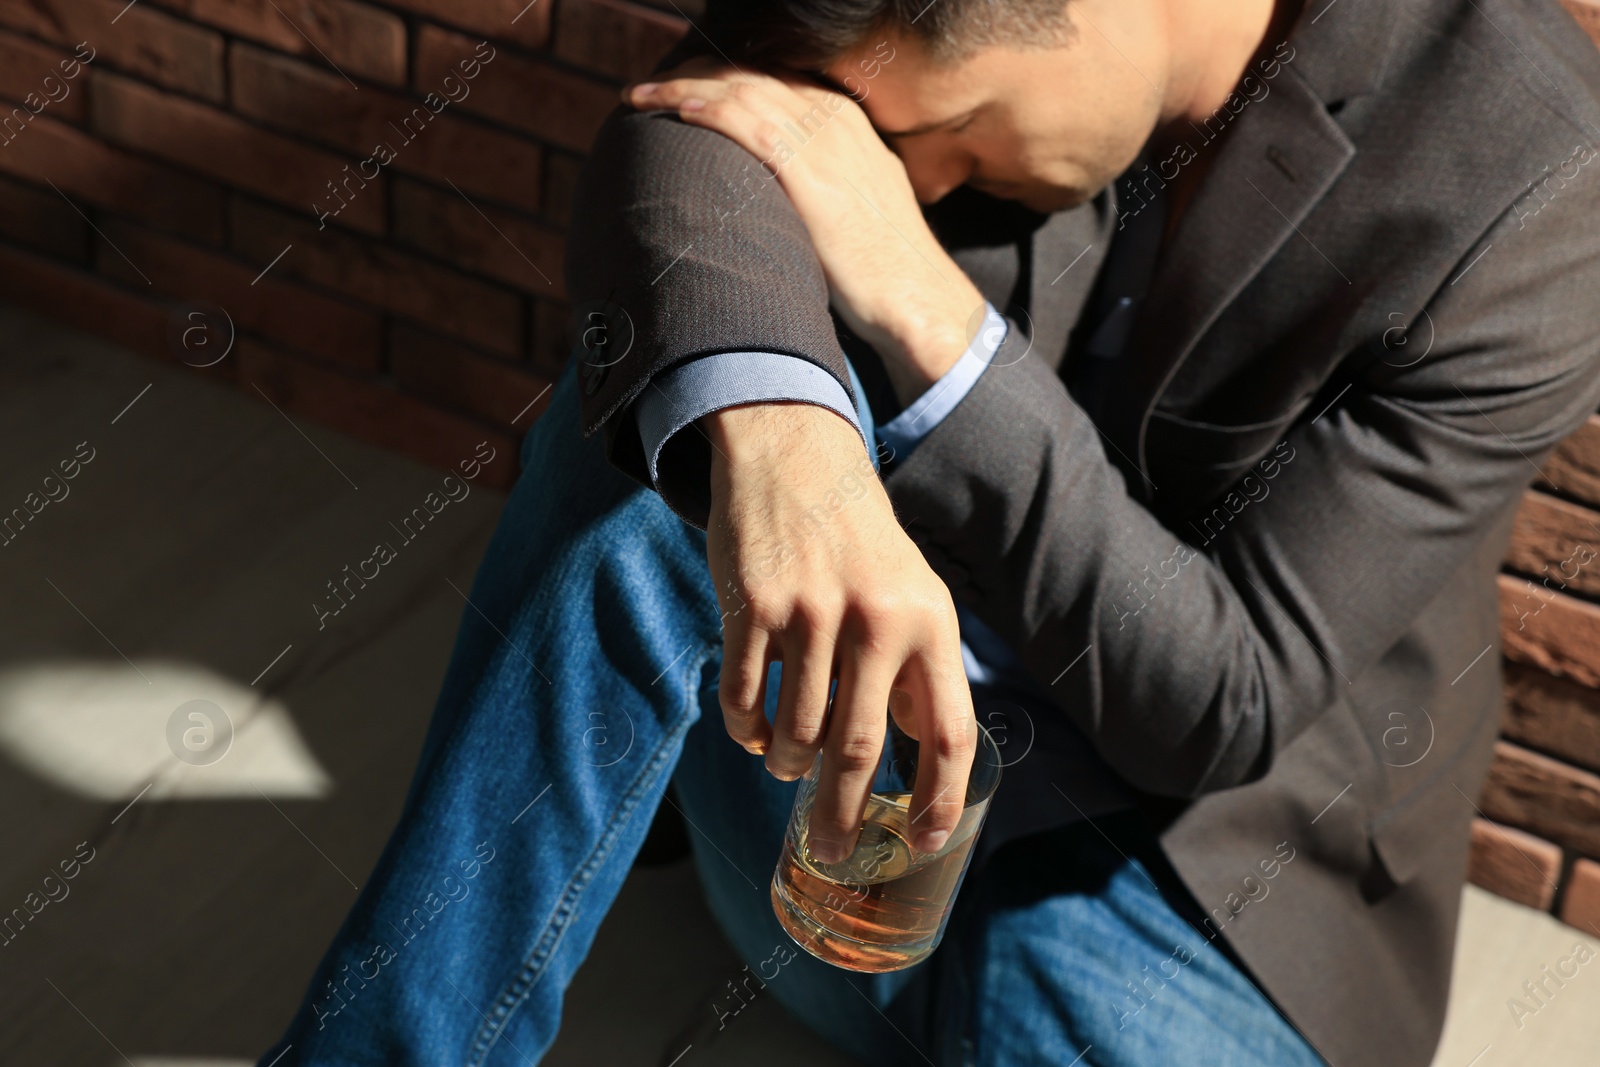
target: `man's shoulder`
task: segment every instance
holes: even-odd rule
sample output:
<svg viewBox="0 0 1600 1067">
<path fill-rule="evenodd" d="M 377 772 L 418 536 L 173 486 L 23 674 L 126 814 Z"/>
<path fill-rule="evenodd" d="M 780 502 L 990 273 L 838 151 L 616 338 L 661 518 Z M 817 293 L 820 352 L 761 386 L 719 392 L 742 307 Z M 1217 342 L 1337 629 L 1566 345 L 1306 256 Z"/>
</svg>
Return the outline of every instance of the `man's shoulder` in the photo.
<svg viewBox="0 0 1600 1067">
<path fill-rule="evenodd" d="M 1347 225 L 1370 231 L 1370 247 L 1384 247 L 1403 234 L 1412 248 L 1431 247 L 1451 256 L 1464 252 L 1542 182 L 1554 182 L 1564 200 L 1595 202 L 1600 194 L 1600 49 L 1554 0 L 1425 0 L 1385 4 L 1387 40 L 1368 43 L 1384 49 L 1381 61 L 1373 64 L 1355 30 L 1322 36 L 1323 54 L 1306 54 L 1304 74 L 1332 83 L 1341 61 L 1378 68 L 1364 89 L 1337 103 L 1335 120 L 1356 149 L 1342 180 L 1343 194 L 1334 198 Z M 1341 4 L 1324 12 L 1324 22 L 1338 17 Z"/>
<path fill-rule="evenodd" d="M 1600 133 L 1600 42 L 1591 39 L 1557 0 L 1400 0 L 1389 5 L 1393 18 L 1382 77 L 1368 102 L 1368 111 L 1381 111 L 1389 126 L 1401 128 L 1446 128 L 1465 140 L 1491 145 L 1524 143 L 1534 138 L 1553 136 L 1565 141 L 1578 134 L 1591 141 Z M 1498 122 L 1503 117 L 1516 116 L 1516 122 Z"/>
</svg>

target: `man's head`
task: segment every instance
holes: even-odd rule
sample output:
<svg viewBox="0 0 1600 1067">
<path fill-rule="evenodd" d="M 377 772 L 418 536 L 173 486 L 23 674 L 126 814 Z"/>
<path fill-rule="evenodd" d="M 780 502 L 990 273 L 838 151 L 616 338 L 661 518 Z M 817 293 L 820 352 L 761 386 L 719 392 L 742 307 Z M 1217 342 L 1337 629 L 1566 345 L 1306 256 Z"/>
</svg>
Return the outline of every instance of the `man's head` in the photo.
<svg viewBox="0 0 1600 1067">
<path fill-rule="evenodd" d="M 1232 46 L 1214 50 L 1209 62 L 1231 67 L 1226 87 L 1237 80 L 1272 11 L 1270 0 L 897 0 L 710 0 L 707 31 L 736 62 L 814 72 L 856 98 L 905 165 L 919 200 L 929 204 L 963 183 L 1046 212 L 1069 207 L 1092 196 L 1125 169 L 1158 126 L 1185 113 L 1198 84 L 1218 81 L 1199 68 L 1208 62 L 1205 44 L 1221 37 Z M 1240 55 L 1241 23 L 1260 24 Z"/>
</svg>

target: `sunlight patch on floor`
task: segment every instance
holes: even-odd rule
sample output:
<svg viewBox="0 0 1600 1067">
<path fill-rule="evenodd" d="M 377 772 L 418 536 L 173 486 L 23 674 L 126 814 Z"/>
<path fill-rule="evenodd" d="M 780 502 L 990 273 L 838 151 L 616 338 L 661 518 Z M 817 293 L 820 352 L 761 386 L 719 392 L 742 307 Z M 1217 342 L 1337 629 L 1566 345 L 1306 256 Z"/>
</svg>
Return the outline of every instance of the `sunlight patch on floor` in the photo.
<svg viewBox="0 0 1600 1067">
<path fill-rule="evenodd" d="M 145 800 L 238 797 L 318 798 L 328 794 L 331 779 L 304 742 L 286 706 L 258 691 L 197 664 L 147 660 L 136 669 L 127 663 L 59 659 L 0 670 L 0 753 L 28 772 L 64 790 L 99 800 L 131 799 L 148 787 Z"/>
<path fill-rule="evenodd" d="M 1433 1067 L 1508 1067 L 1594 1064 L 1600 1043 L 1600 958 L 1600 938 L 1560 923 L 1550 915 L 1516 904 L 1471 885 L 1465 887 L 1449 1012 L 1444 1036 Z M 1574 952 L 1582 945 L 1587 953 Z"/>
</svg>

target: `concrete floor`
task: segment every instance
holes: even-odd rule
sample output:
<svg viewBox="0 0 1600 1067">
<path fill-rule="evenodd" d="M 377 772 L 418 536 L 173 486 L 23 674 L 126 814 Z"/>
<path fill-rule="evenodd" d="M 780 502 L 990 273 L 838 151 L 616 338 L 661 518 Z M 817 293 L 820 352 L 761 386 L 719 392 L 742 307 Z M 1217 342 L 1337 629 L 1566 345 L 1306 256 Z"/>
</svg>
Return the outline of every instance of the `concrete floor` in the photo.
<svg viewBox="0 0 1600 1067">
<path fill-rule="evenodd" d="M 50 892 L 57 896 L 0 949 L 0 1065 L 246 1067 L 286 1024 L 312 968 L 377 856 L 399 807 L 464 606 L 462 601 L 503 499 L 483 488 L 450 506 L 323 630 L 310 606 L 344 565 L 365 557 L 388 524 L 439 484 L 441 473 L 283 415 L 261 399 L 0 306 L 0 515 L 46 487 L 43 478 L 76 454 L 91 457 L 0 554 L 0 915 Z M 543 1063 L 556 1067 L 598 1064 L 691 1067 L 852 1064 L 762 998 L 711 1039 L 687 1039 L 740 965 L 704 907 L 691 863 L 635 868 L 568 997 L 561 1036 Z M 1600 1060 L 1600 970 L 1584 969 L 1548 1006 L 1516 1023 L 1505 1001 L 1583 939 L 1546 917 L 1468 888 L 1450 1025 L 1435 1067 L 1588 1066 Z M 76 877 L 46 884 L 65 860 Z"/>
</svg>

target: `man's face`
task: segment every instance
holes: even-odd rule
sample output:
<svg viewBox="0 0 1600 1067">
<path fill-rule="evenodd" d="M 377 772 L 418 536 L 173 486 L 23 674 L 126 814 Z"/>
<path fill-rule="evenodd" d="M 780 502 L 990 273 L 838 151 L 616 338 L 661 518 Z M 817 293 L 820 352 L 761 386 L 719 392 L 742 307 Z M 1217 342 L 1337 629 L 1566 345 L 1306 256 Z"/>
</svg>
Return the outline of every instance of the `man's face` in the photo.
<svg viewBox="0 0 1600 1067">
<path fill-rule="evenodd" d="M 1073 206 L 1093 196 L 1131 163 L 1158 123 L 1167 61 L 1165 36 L 1147 4 L 1073 0 L 1068 10 L 1078 31 L 1062 45 L 1046 48 L 989 47 L 947 64 L 934 64 L 913 37 L 895 33 L 873 35 L 825 71 L 830 79 L 852 91 L 875 126 L 904 163 L 919 202 L 932 203 L 963 183 L 1045 213 Z"/>
</svg>

